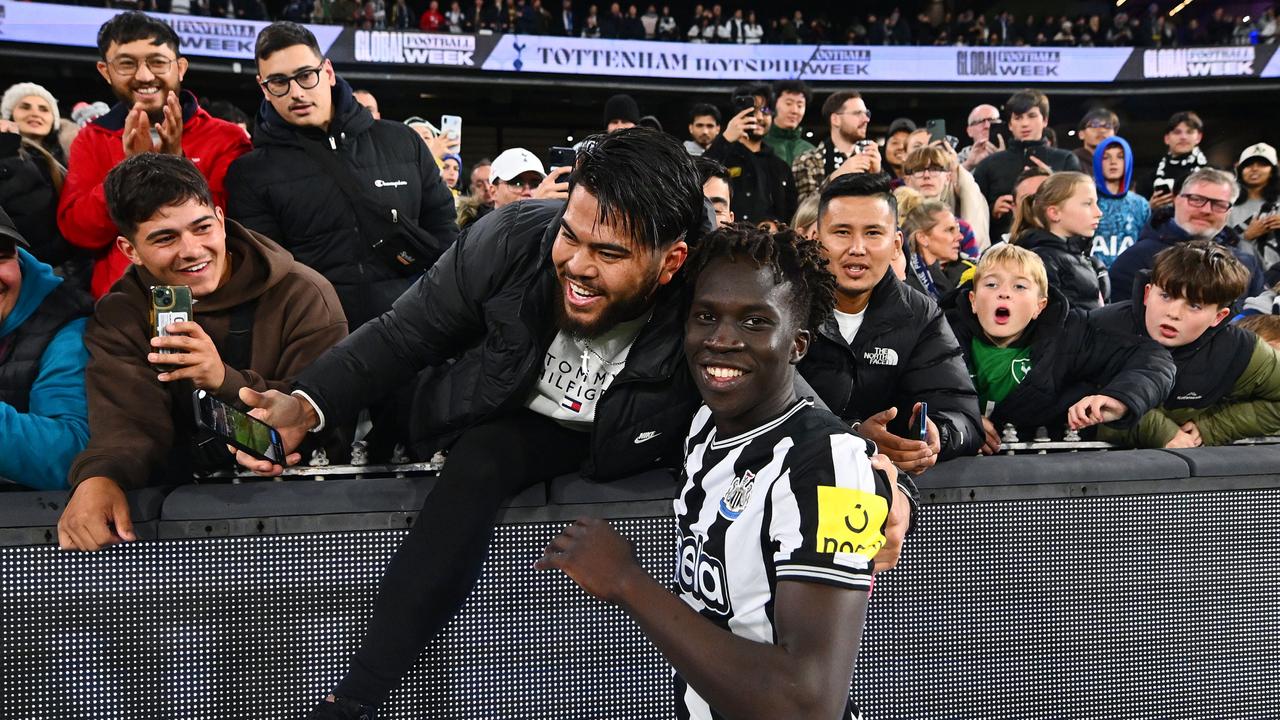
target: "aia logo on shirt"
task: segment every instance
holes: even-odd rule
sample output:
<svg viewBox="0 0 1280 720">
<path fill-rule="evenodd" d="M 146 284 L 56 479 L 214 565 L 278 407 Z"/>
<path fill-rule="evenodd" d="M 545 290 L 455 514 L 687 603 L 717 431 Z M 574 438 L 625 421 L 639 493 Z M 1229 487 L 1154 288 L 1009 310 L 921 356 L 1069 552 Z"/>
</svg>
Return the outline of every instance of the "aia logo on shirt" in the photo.
<svg viewBox="0 0 1280 720">
<path fill-rule="evenodd" d="M 721 499 L 719 505 L 719 514 L 729 520 L 736 520 L 749 503 L 755 477 L 754 473 L 748 471 L 739 477 L 735 477 L 730 487 Z"/>
</svg>

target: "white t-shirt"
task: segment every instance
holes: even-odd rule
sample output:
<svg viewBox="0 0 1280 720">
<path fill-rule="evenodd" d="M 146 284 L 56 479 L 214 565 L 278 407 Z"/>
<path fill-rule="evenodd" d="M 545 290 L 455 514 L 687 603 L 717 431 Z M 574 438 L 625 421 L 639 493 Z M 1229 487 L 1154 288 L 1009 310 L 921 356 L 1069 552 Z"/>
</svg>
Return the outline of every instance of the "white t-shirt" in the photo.
<svg viewBox="0 0 1280 720">
<path fill-rule="evenodd" d="M 581 338 L 559 331 L 547 351 L 539 381 L 526 400 L 525 407 L 573 429 L 587 431 L 594 421 L 596 402 L 622 370 L 633 343 L 648 319 L 647 315 L 617 326 L 600 337 L 588 339 Z"/>
<path fill-rule="evenodd" d="M 851 344 L 863 322 L 866 309 L 860 312 L 851 314 L 835 310 L 834 315 L 840 331 L 841 335 L 847 343 Z"/>
</svg>

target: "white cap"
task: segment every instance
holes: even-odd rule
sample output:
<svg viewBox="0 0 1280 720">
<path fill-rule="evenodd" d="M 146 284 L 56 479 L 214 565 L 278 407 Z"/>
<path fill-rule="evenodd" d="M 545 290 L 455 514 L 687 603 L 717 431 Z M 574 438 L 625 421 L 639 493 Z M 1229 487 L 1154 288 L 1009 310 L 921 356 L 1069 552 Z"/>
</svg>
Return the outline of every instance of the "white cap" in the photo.
<svg viewBox="0 0 1280 720">
<path fill-rule="evenodd" d="M 491 182 L 503 181 L 508 182 L 522 174 L 531 171 L 535 172 L 545 178 L 546 172 L 542 163 L 534 154 L 522 148 L 511 148 L 502 152 L 491 164 Z"/>
<path fill-rule="evenodd" d="M 1280 164 L 1277 160 L 1277 152 L 1275 148 L 1269 144 L 1265 143 L 1257 143 L 1250 146 L 1243 151 L 1238 161 L 1237 166 L 1243 165 L 1248 160 L 1254 158 L 1262 158 L 1268 161 L 1272 166 L 1276 166 Z"/>
</svg>

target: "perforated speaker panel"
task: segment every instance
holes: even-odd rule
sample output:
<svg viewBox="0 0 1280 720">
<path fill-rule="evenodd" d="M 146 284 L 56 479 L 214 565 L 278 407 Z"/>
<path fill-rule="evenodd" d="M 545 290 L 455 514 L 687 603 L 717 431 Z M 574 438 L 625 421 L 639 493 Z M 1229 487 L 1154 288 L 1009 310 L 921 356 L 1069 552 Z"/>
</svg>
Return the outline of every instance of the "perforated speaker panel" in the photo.
<svg viewBox="0 0 1280 720">
<path fill-rule="evenodd" d="M 1280 718 L 1280 490 L 1255 490 L 927 506 L 900 568 L 878 579 L 853 693 L 871 718 Z M 82 556 L 44 547 L 0 548 L 0 718 L 297 718 L 337 682 L 364 629 L 382 569 L 405 531 L 382 530 L 330 534 L 148 542 Z M 483 577 L 464 610 L 429 648 L 382 713 L 385 718 L 652 718 L 672 715 L 668 666 L 623 613 L 588 597 L 559 573 L 536 573 L 530 565 L 563 522 L 500 526 Z M 665 517 L 616 520 L 614 525 L 634 541 L 643 565 L 659 579 L 671 575 L 672 521 Z"/>
</svg>

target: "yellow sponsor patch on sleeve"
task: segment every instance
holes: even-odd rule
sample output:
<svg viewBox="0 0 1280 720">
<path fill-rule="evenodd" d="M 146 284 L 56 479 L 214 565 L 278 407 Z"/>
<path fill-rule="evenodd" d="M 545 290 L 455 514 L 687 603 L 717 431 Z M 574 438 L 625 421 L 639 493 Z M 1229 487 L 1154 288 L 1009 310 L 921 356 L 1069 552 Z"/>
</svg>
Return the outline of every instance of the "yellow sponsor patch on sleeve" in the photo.
<svg viewBox="0 0 1280 720">
<path fill-rule="evenodd" d="M 882 531 L 888 512 L 888 503 L 883 497 L 857 489 L 831 486 L 818 486 L 818 521 L 815 550 L 822 553 L 859 555 L 866 559 L 872 558 L 886 543 Z"/>
</svg>

